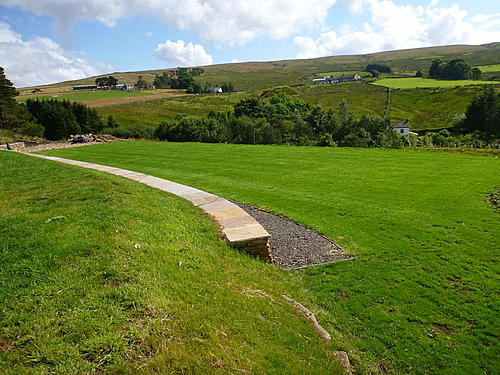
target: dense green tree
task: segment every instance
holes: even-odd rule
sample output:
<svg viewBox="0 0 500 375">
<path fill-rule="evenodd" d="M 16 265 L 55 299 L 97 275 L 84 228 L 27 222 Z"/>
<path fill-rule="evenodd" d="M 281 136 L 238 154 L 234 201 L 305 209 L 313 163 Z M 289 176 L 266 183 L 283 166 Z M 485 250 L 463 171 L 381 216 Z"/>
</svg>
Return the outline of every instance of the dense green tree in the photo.
<svg viewBox="0 0 500 375">
<path fill-rule="evenodd" d="M 118 80 L 113 76 L 110 76 L 106 77 L 102 77 L 96 78 L 95 83 L 98 87 L 103 88 L 105 87 L 110 88 L 115 88 L 118 83 Z"/>
<path fill-rule="evenodd" d="M 471 70 L 470 66 L 462 59 L 453 59 L 446 63 L 444 66 L 442 74 L 442 78 L 454 80 L 462 80 L 469 79 Z"/>
<path fill-rule="evenodd" d="M 368 64 L 365 70 L 365 71 L 370 72 L 377 70 L 378 72 L 385 73 L 391 73 L 392 71 L 392 70 L 389 66 L 385 64 L 375 63 L 372 63 Z"/>
<path fill-rule="evenodd" d="M 479 80 L 481 77 L 482 72 L 481 71 L 479 68 L 476 67 L 471 69 L 471 79 L 475 80 Z"/>
<path fill-rule="evenodd" d="M 6 103 L 10 101 L 13 101 L 15 96 L 19 94 L 18 92 L 13 85 L 13 83 L 8 79 L 7 78 L 5 74 L 4 68 L 0 67 L 0 103 Z"/>
<path fill-rule="evenodd" d="M 432 61 L 428 73 L 429 77 L 441 77 L 443 68 L 443 62 L 441 59 L 437 58 Z"/>
<path fill-rule="evenodd" d="M 423 72 L 420 70 L 418 70 L 415 75 L 415 77 L 423 77 Z"/>
<path fill-rule="evenodd" d="M 144 76 L 139 75 L 137 82 L 135 83 L 135 87 L 138 89 L 146 89 L 151 85 L 142 77 Z"/>
<path fill-rule="evenodd" d="M 478 131 L 488 136 L 500 137 L 500 99 L 494 88 L 486 85 L 482 92 L 474 98 L 468 107 L 463 121 L 458 125 L 457 129 L 463 133 L 470 133 L 476 131 Z"/>
<path fill-rule="evenodd" d="M 79 103 L 66 101 L 29 99 L 26 103 L 26 107 L 34 119 L 45 128 L 44 134 L 45 138 L 52 140 L 58 140 L 80 132 L 89 133 L 97 133 L 104 128 L 104 124 L 95 110 Z"/>
<path fill-rule="evenodd" d="M 30 116 L 24 105 L 18 104 L 14 97 L 18 95 L 18 92 L 11 81 L 6 77 L 4 69 L 0 66 L 0 128 L 16 130 L 24 126 L 30 122 Z"/>
<path fill-rule="evenodd" d="M 119 127 L 119 124 L 112 115 L 109 115 L 107 119 L 107 122 L 106 127 L 109 128 L 115 128 Z"/>
<path fill-rule="evenodd" d="M 461 80 L 470 79 L 472 74 L 470 65 L 466 63 L 463 59 L 455 59 L 445 62 L 439 59 L 433 60 L 429 69 L 429 75 L 430 77 L 446 79 L 455 80 Z M 477 75 L 477 72 L 473 73 Z"/>
<path fill-rule="evenodd" d="M 265 105 L 262 101 L 256 98 L 248 98 L 240 101 L 234 106 L 234 113 L 236 117 L 247 116 L 247 117 L 256 118 L 266 117 Z"/>
</svg>

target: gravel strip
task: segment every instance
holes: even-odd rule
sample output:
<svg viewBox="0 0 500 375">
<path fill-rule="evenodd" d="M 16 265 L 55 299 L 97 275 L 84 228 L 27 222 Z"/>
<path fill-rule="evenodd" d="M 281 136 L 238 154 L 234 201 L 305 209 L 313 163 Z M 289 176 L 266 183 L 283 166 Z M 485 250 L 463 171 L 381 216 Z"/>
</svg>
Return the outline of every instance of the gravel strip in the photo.
<svg viewBox="0 0 500 375">
<path fill-rule="evenodd" d="M 272 251 L 273 263 L 277 266 L 284 269 L 298 269 L 306 267 L 340 261 L 352 260 L 353 258 L 344 253 L 341 247 L 315 231 L 303 225 L 297 223 L 285 217 L 257 208 L 253 206 L 232 201 L 239 206 L 252 216 L 268 231 L 271 236 L 269 242 Z"/>
</svg>

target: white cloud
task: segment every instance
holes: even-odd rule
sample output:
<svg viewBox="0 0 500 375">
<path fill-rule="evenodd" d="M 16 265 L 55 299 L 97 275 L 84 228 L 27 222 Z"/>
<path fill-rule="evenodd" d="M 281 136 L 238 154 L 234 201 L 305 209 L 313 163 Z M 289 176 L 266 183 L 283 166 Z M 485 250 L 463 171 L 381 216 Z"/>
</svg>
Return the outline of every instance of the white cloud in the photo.
<svg viewBox="0 0 500 375">
<path fill-rule="evenodd" d="M 209 65 L 213 63 L 213 57 L 207 53 L 202 45 L 190 43 L 185 43 L 182 39 L 175 42 L 168 40 L 165 43 L 159 44 L 155 50 L 156 55 L 159 59 L 164 61 L 172 67 L 181 66 L 185 67 L 190 66 Z"/>
<path fill-rule="evenodd" d="M 101 63 L 93 64 L 84 59 L 76 57 L 65 51 L 55 42 L 47 38 L 37 37 L 32 40 L 27 41 L 23 40 L 21 35 L 15 32 L 7 23 L 0 21 L 0 64 L 6 71 L 7 77 L 18 87 L 38 85 L 93 76 L 107 72 L 112 71 L 113 67 Z"/>
<path fill-rule="evenodd" d="M 119 19 L 130 18 L 139 14 L 146 14 L 161 20 L 170 26 L 183 30 L 197 31 L 203 39 L 221 44 L 234 45 L 244 44 L 260 36 L 268 36 L 272 38 L 284 38 L 309 26 L 321 27 L 329 9 L 337 0 L 230 0 L 92 0 L 0 0 L 0 5 L 19 6 L 26 10 L 45 15 L 56 17 L 57 30 L 66 31 L 78 20 L 97 21 L 110 26 L 115 25 Z"/>
<path fill-rule="evenodd" d="M 153 32 L 146 32 L 143 34 L 147 37 L 152 37 L 154 35 Z"/>
<path fill-rule="evenodd" d="M 474 16 L 469 19 L 467 12 L 456 5 L 448 7 L 437 7 L 438 2 L 434 1 L 428 6 L 397 5 L 392 0 L 359 0 L 362 5 L 369 2 L 369 9 L 371 13 L 371 24 L 363 24 L 363 31 L 355 31 L 343 27 L 340 32 L 331 31 L 322 34 L 316 39 L 306 36 L 295 37 L 294 41 L 298 49 L 297 58 L 306 58 L 338 54 L 359 53 L 367 53 L 386 50 L 424 47 L 436 45 L 461 44 L 479 44 L 500 41 L 500 31 L 493 31 L 488 29 L 499 23 L 500 14 Z"/>
</svg>

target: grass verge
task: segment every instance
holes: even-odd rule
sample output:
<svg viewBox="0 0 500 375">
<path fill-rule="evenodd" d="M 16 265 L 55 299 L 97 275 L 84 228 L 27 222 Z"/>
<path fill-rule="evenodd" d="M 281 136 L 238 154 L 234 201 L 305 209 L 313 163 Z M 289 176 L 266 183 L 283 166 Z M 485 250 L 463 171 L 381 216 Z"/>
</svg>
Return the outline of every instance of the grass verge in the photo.
<svg viewBox="0 0 500 375">
<path fill-rule="evenodd" d="M 219 240 L 216 225 L 188 202 L 125 179 L 9 152 L 0 152 L 0 254 L 0 326 L 0 374 L 65 374 L 88 373 L 111 374 L 221 374 L 233 373 L 300 374 L 306 373 L 325 374 L 340 373 L 329 351 L 341 343 L 321 343 L 313 330 L 280 295 L 284 293 L 309 301 L 298 274 L 289 274 L 235 251 Z"/>
<path fill-rule="evenodd" d="M 498 263 L 500 230 L 498 212 L 488 203 L 488 195 L 500 186 L 499 161 L 496 157 L 404 150 L 259 146 L 126 142 L 54 151 L 49 154 L 126 168 L 167 178 L 234 199 L 259 206 L 290 217 L 315 229 L 344 246 L 357 260 L 313 268 L 302 273 L 305 283 L 320 304 L 328 330 L 342 332 L 346 341 L 393 373 L 418 374 L 438 373 L 459 375 L 493 373 L 497 371 L 499 305 L 497 296 L 499 277 Z"/>
</svg>

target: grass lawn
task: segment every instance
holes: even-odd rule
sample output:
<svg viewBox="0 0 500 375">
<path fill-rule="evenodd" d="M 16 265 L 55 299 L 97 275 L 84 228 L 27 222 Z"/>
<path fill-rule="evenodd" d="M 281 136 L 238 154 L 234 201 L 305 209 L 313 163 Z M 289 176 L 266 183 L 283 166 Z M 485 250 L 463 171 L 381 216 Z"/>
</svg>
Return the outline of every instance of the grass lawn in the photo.
<svg viewBox="0 0 500 375">
<path fill-rule="evenodd" d="M 299 274 L 290 274 L 234 250 L 217 238 L 218 229 L 211 220 L 188 202 L 137 183 L 114 176 L 4 151 L 0 153 L 0 303 L 0 373 L 12 375 L 29 374 L 279 374 L 340 374 L 331 354 L 332 349 L 350 349 L 336 338 L 330 343 L 320 342 L 313 329 L 280 295 L 286 293 L 312 307 Z M 316 307 L 320 319 L 325 316 Z M 363 373 L 369 371 L 360 364 Z"/>
<path fill-rule="evenodd" d="M 497 84 L 499 83 L 497 81 L 453 80 L 442 80 L 426 78 L 386 78 L 374 82 L 373 85 L 382 86 L 398 89 L 426 88 L 443 87 L 452 87 L 474 85 Z"/>
<path fill-rule="evenodd" d="M 289 273 L 290 279 L 301 276 L 322 309 L 321 319 L 328 330 L 340 333 L 347 343 L 394 374 L 492 374 L 498 371 L 499 329 L 498 264 L 500 229 L 499 214 L 487 203 L 487 194 L 500 187 L 499 162 L 497 158 L 462 154 L 403 150 L 191 144 L 142 142 L 125 142 L 53 151 L 49 154 L 122 167 L 170 179 L 277 212 L 312 227 L 339 243 L 356 257 L 355 261 L 338 263 Z"/>
<path fill-rule="evenodd" d="M 478 68 L 484 73 L 491 72 L 499 72 L 500 70 L 500 64 L 493 64 L 493 65 L 475 66 Z"/>
</svg>

